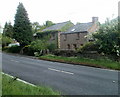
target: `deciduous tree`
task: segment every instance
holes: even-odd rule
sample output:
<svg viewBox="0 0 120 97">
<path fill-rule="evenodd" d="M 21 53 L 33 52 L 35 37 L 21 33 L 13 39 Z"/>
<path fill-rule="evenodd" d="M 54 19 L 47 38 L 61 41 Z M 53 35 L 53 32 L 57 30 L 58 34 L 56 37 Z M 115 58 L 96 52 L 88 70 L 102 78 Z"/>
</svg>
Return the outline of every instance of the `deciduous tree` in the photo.
<svg viewBox="0 0 120 97">
<path fill-rule="evenodd" d="M 99 30 L 98 33 L 97 33 L 93 35 L 96 40 L 96 43 L 100 45 L 99 50 L 100 48 L 101 52 L 103 52 L 107 54 L 115 55 L 116 56 L 120 56 L 120 33 L 118 29 L 119 25 L 118 24 L 120 21 L 118 23 L 118 18 L 111 20 L 107 19 L 107 21 L 103 24 L 101 25 Z"/>
<path fill-rule="evenodd" d="M 32 22 L 32 30 L 33 34 L 38 32 L 39 31 L 41 27 L 39 23 L 38 22 L 34 22 L 33 24 Z"/>
<path fill-rule="evenodd" d="M 53 22 L 48 20 L 48 22 L 47 20 L 45 26 L 48 27 L 54 25 L 54 23 Z"/>
</svg>

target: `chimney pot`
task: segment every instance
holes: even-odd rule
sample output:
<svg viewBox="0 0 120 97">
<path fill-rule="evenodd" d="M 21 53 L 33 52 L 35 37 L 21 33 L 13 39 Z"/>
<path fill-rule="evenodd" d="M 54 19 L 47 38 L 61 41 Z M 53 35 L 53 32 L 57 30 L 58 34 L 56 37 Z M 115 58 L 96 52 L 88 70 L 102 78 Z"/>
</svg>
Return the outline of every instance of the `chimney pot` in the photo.
<svg viewBox="0 0 120 97">
<path fill-rule="evenodd" d="M 92 17 L 92 22 L 94 23 L 98 22 L 98 17 Z"/>
</svg>

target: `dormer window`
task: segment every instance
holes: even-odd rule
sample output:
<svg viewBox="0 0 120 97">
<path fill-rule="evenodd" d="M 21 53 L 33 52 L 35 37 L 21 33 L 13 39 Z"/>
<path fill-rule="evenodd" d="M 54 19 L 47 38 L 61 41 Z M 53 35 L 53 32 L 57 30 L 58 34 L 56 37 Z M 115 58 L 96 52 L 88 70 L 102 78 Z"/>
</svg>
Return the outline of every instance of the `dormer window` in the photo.
<svg viewBox="0 0 120 97">
<path fill-rule="evenodd" d="M 70 30 L 73 31 L 75 31 L 75 29 Z"/>
</svg>

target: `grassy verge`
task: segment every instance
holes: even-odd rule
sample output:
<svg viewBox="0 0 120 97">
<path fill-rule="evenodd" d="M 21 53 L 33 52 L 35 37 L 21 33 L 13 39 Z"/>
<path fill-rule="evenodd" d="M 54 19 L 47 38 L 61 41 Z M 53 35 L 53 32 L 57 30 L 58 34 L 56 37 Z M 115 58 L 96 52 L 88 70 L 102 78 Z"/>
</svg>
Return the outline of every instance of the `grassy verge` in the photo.
<svg viewBox="0 0 120 97">
<path fill-rule="evenodd" d="M 2 95 L 48 95 L 48 96 L 49 97 L 49 95 L 55 95 L 57 96 L 55 97 L 60 97 L 60 93 L 53 91 L 51 88 L 38 86 L 34 87 L 36 86 L 32 86 L 28 84 L 26 84 L 22 82 L 16 80 L 12 80 L 14 79 L 4 74 L 2 74 Z"/>
<path fill-rule="evenodd" d="M 64 57 L 60 56 L 48 55 L 44 55 L 46 56 L 41 56 L 40 59 L 42 59 L 52 61 L 63 62 L 67 63 L 78 64 L 90 66 L 94 67 L 107 68 L 111 69 L 120 70 L 119 66 L 120 64 L 120 62 L 116 62 L 108 59 L 90 59 L 86 58 L 72 57 Z"/>
</svg>

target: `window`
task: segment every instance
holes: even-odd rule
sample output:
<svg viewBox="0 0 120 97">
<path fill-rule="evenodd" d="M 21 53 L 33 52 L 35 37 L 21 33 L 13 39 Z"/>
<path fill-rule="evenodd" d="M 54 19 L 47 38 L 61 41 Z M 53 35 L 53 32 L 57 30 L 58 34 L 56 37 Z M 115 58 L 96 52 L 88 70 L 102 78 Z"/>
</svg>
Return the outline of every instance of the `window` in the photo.
<svg viewBox="0 0 120 97">
<path fill-rule="evenodd" d="M 83 44 L 80 45 L 83 46 Z"/>
<path fill-rule="evenodd" d="M 76 49 L 77 49 L 77 44 L 73 44 L 73 48 Z"/>
<path fill-rule="evenodd" d="M 70 30 L 73 31 L 75 31 L 75 29 Z"/>
<path fill-rule="evenodd" d="M 51 34 L 51 39 L 54 40 L 55 40 L 55 34 Z"/>
<path fill-rule="evenodd" d="M 70 44 L 69 45 L 68 43 L 67 48 L 70 49 Z"/>
<path fill-rule="evenodd" d="M 79 35 L 81 34 L 77 33 L 77 37 L 76 40 L 79 40 L 80 36 Z"/>
<path fill-rule="evenodd" d="M 64 37 L 64 41 L 68 40 L 67 39 L 67 34 L 65 34 Z"/>
</svg>

